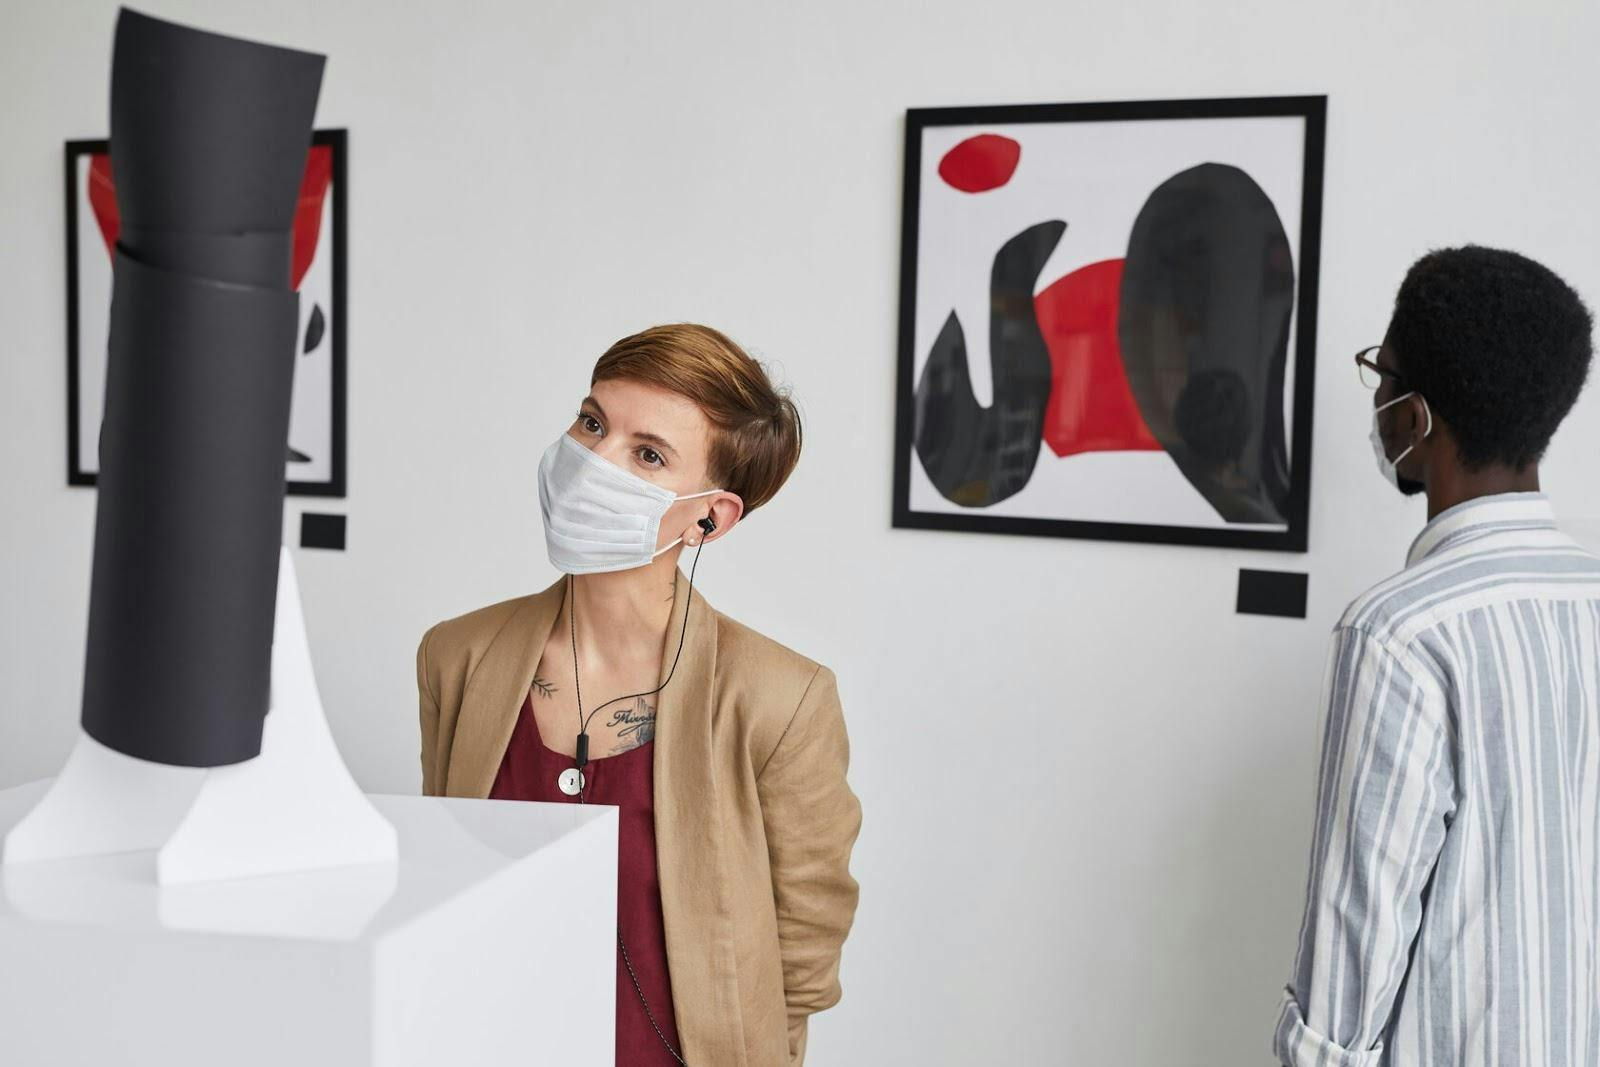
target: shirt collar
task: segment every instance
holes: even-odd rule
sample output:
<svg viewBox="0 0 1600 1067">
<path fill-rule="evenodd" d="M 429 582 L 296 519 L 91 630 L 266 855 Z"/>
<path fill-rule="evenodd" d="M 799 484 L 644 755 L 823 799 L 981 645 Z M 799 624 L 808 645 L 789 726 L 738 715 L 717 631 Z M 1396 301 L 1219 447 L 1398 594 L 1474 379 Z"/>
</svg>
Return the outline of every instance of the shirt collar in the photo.
<svg viewBox="0 0 1600 1067">
<path fill-rule="evenodd" d="M 1489 528 L 1524 530 L 1556 528 L 1553 510 L 1547 496 L 1541 492 L 1510 492 L 1484 496 L 1465 501 L 1445 510 L 1430 520 L 1413 542 L 1407 554 L 1408 567 L 1434 555 L 1458 541 L 1465 533 L 1484 531 Z"/>
</svg>

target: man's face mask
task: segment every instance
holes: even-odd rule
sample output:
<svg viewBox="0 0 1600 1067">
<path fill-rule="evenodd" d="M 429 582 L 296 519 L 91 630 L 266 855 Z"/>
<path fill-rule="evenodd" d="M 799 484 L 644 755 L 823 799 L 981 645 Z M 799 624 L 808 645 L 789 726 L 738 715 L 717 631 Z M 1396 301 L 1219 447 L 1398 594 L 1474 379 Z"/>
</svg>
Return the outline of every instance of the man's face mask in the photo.
<svg viewBox="0 0 1600 1067">
<path fill-rule="evenodd" d="M 1411 391 L 1375 408 L 1373 414 L 1369 437 L 1380 471 L 1390 483 L 1405 495 L 1416 495 L 1425 489 L 1424 483 L 1410 479 L 1404 479 L 1399 476 L 1398 465 L 1416 446 L 1410 445 L 1392 460 L 1388 458 L 1380 427 L 1380 413 L 1417 394 Z M 1431 410 L 1425 398 L 1421 398 L 1427 418 L 1424 439 L 1432 432 Z"/>
</svg>

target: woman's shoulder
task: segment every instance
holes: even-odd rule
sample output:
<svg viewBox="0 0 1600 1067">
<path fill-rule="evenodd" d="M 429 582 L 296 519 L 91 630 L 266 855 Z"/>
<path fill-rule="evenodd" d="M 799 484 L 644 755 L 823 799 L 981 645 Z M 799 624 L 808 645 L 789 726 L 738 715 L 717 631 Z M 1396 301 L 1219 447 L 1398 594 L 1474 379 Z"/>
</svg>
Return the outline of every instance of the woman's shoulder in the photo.
<svg viewBox="0 0 1600 1067">
<path fill-rule="evenodd" d="M 719 612 L 717 616 L 717 687 L 719 700 L 740 724 L 730 735 L 739 738 L 758 776 L 806 707 L 810 707 L 813 722 L 818 712 L 826 718 L 839 715 L 837 684 L 833 671 L 816 660 Z"/>
<path fill-rule="evenodd" d="M 747 682 L 770 695 L 774 703 L 792 708 L 799 703 L 809 688 L 819 682 L 833 682 L 832 671 L 816 660 L 719 611 L 717 617 L 717 655 L 719 670 L 726 683 Z"/>
<path fill-rule="evenodd" d="M 437 662 L 465 657 L 472 658 L 488 646 L 506 625 L 525 608 L 535 605 L 541 598 L 550 596 L 559 587 L 558 583 L 549 589 L 502 600 L 436 622 L 424 632 L 419 647 L 427 649 L 428 657 Z"/>
</svg>

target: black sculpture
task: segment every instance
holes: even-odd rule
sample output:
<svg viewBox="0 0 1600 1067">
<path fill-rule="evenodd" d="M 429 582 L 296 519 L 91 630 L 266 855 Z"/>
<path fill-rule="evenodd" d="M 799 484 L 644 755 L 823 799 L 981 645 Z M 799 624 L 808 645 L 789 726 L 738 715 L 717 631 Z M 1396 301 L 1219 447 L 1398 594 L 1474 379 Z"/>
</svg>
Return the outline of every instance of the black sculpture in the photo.
<svg viewBox="0 0 1600 1067">
<path fill-rule="evenodd" d="M 258 755 L 268 705 L 298 301 L 290 280 L 293 219 L 326 57 L 200 31 L 122 9 L 117 23 L 111 81 L 111 153 L 121 225 L 115 260 L 82 717 L 85 732 L 123 754 L 161 763 L 204 767 L 242 762 Z"/>
</svg>

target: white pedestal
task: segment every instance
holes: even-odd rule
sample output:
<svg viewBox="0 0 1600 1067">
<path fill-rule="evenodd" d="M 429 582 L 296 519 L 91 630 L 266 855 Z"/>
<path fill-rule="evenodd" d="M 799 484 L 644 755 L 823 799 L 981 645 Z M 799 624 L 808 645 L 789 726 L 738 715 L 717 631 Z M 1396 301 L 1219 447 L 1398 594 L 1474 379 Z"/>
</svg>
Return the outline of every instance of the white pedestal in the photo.
<svg viewBox="0 0 1600 1067">
<path fill-rule="evenodd" d="M 0 830 L 0 865 L 156 848 L 156 881 L 166 886 L 394 860 L 397 834 L 358 788 L 334 742 L 316 685 L 292 555 L 280 545 L 269 698 L 259 754 L 243 763 L 206 769 L 164 764 L 133 757 L 102 744 L 82 729 L 66 763 L 35 807 Z"/>
<path fill-rule="evenodd" d="M 617 818 L 613 807 L 378 795 L 370 799 L 398 831 L 399 861 L 166 887 L 156 885 L 154 851 L 33 862 L 0 868 L 0 1063 L 38 1067 L 215 1067 L 433 1067 L 498 1062 L 609 1067 L 614 1057 Z M 0 792 L 0 835 L 37 803 L 47 780 Z"/>
</svg>

